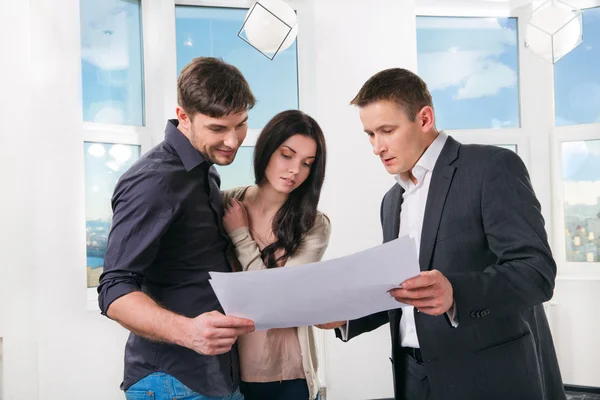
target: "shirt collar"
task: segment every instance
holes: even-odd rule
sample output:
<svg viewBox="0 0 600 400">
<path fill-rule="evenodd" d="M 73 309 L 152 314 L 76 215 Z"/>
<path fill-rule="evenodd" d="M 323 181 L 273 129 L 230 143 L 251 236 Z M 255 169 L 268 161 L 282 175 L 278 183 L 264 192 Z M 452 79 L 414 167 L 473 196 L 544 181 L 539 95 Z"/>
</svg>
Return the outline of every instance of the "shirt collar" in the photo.
<svg viewBox="0 0 600 400">
<path fill-rule="evenodd" d="M 189 140 L 177 127 L 179 123 L 177 119 L 169 119 L 165 129 L 165 137 L 167 142 L 171 144 L 181 159 L 186 170 L 189 171 L 206 162 L 208 163 L 199 151 L 193 147 Z"/>
<path fill-rule="evenodd" d="M 412 171 L 413 176 L 417 179 L 417 185 L 414 187 L 420 187 L 427 172 L 432 172 L 445 144 L 448 137 L 444 131 L 439 131 L 438 135 L 436 138 L 426 150 L 417 162 Z M 406 179 L 399 175 L 395 175 L 395 178 L 399 185 L 406 191 L 412 185 L 412 181 Z"/>
</svg>

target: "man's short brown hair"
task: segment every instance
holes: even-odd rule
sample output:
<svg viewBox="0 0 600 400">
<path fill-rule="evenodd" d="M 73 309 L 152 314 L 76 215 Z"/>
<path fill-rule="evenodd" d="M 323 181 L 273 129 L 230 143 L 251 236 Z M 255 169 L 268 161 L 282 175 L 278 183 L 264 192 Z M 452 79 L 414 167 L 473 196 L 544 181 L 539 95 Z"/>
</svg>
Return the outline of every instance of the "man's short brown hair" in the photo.
<svg viewBox="0 0 600 400">
<path fill-rule="evenodd" d="M 416 74 L 408 70 L 400 68 L 391 68 L 379 72 L 371 77 L 362 87 L 350 104 L 362 107 L 378 101 L 391 101 L 399 105 L 406 113 L 410 121 L 414 121 L 417 114 L 423 107 L 428 106 L 433 107 L 432 98 L 425 82 Z"/>
<path fill-rule="evenodd" d="M 217 118 L 251 109 L 255 104 L 256 100 L 251 91 L 248 83 L 238 69 L 220 59 L 209 57 L 199 57 L 194 59 L 183 68 L 177 82 L 178 90 L 178 103 L 190 116 L 199 113 Z"/>
</svg>

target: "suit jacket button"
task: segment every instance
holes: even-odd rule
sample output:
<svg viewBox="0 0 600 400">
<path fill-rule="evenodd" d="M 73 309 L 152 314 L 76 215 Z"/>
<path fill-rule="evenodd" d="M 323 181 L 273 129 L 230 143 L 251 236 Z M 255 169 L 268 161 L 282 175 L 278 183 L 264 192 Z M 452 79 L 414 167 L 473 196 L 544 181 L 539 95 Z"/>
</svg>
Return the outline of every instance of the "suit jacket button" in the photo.
<svg viewBox="0 0 600 400">
<path fill-rule="evenodd" d="M 477 314 L 475 310 L 473 310 L 472 312 L 471 310 L 470 316 L 475 319 L 476 317 L 477 319 Z"/>
</svg>

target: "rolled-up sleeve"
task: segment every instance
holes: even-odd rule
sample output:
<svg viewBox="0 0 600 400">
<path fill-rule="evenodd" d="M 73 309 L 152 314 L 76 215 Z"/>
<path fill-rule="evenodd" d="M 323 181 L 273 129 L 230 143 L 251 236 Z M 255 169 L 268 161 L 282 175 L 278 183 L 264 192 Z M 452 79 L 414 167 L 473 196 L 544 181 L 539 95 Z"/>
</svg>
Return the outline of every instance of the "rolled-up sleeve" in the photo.
<svg viewBox="0 0 600 400">
<path fill-rule="evenodd" d="M 179 208 L 175 199 L 162 176 L 156 171 L 142 171 L 123 178 L 116 186 L 112 200 L 113 218 L 104 260 L 104 270 L 100 278 L 98 289 L 98 296 L 99 306 L 102 314 L 106 315 L 109 307 L 117 299 L 129 293 L 140 290 L 145 273 L 148 268 L 155 260 L 160 244 L 161 239 L 176 216 Z"/>
</svg>

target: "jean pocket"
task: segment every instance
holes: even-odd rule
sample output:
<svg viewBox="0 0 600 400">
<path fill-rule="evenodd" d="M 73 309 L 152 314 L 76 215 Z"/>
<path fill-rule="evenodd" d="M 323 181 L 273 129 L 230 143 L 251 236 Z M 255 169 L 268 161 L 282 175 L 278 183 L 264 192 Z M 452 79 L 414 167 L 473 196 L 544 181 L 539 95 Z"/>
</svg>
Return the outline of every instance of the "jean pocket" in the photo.
<svg viewBox="0 0 600 400">
<path fill-rule="evenodd" d="M 172 390 L 173 390 L 174 399 L 181 400 L 187 399 L 194 400 L 204 398 L 200 394 L 193 390 L 188 387 L 174 377 L 170 376 Z"/>
<path fill-rule="evenodd" d="M 149 390 L 128 390 L 125 392 L 125 396 L 127 400 L 153 400 L 155 399 L 155 395 L 153 391 Z"/>
</svg>

